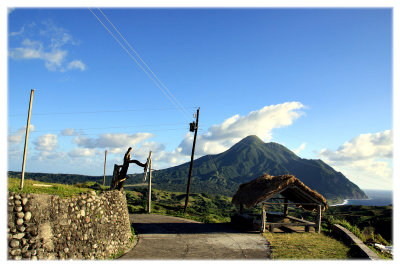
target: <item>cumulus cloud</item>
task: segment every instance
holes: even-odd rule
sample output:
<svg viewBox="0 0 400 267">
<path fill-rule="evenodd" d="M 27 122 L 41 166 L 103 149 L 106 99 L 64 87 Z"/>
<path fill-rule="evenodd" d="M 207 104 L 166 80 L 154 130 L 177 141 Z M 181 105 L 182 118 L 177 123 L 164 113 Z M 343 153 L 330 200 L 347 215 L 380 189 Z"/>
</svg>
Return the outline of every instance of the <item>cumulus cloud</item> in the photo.
<svg viewBox="0 0 400 267">
<path fill-rule="evenodd" d="M 79 70 L 84 71 L 86 68 L 85 64 L 81 61 L 79 60 L 74 60 L 72 61 L 68 64 L 67 69 L 81 69 Z"/>
<path fill-rule="evenodd" d="M 57 139 L 57 135 L 53 134 L 46 134 L 39 137 L 38 137 L 36 141 L 34 141 L 35 147 L 36 150 L 43 151 L 51 151 L 55 149 L 57 145 L 58 141 Z"/>
<path fill-rule="evenodd" d="M 299 118 L 303 114 L 301 110 L 305 106 L 299 102 L 287 102 L 281 104 L 266 106 L 259 110 L 253 111 L 246 115 L 245 116 L 235 115 L 227 119 L 220 124 L 211 126 L 206 133 L 199 135 L 196 144 L 196 155 L 213 154 L 223 152 L 242 139 L 250 135 L 256 135 L 265 141 L 269 141 L 272 137 L 272 129 L 279 128 L 291 125 L 295 119 Z M 185 135 L 184 139 L 179 146 L 183 154 L 188 155 L 191 153 L 193 139 L 193 135 L 189 133 Z"/>
<path fill-rule="evenodd" d="M 77 147 L 79 148 L 75 148 L 67 154 L 71 157 L 92 157 L 96 155 L 97 153 L 95 149 L 83 148 L 81 148 Z"/>
<path fill-rule="evenodd" d="M 64 46 L 71 45 L 76 45 L 77 43 L 65 29 L 55 26 L 51 21 L 46 21 L 41 23 L 45 28 L 39 30 L 40 40 L 32 40 L 28 38 L 23 39 L 19 47 L 11 47 L 9 51 L 9 55 L 12 59 L 19 60 L 29 60 L 36 59 L 43 60 L 46 68 L 51 71 L 63 71 L 77 69 L 84 71 L 86 67 L 82 61 L 75 59 L 65 66 L 65 62 L 69 51 Z M 25 25 L 19 31 L 10 33 L 10 37 L 23 35 L 26 30 Z"/>
<path fill-rule="evenodd" d="M 356 137 L 340 146 L 337 150 L 333 151 L 328 149 L 324 149 L 320 152 L 320 156 L 328 159 L 331 161 L 353 161 L 372 158 L 392 158 L 392 150 L 393 138 L 391 130 L 387 130 L 379 133 L 371 134 L 363 134 L 357 137 Z"/>
<path fill-rule="evenodd" d="M 328 149 L 324 149 L 319 152 L 319 156 L 325 161 L 336 169 L 340 171 L 350 179 L 362 188 L 380 188 L 391 189 L 392 185 L 392 159 L 393 139 L 392 130 L 387 130 L 382 132 L 363 134 L 348 141 L 335 150 Z"/>
<path fill-rule="evenodd" d="M 94 138 L 78 135 L 72 141 L 80 147 L 89 148 L 110 148 L 110 151 L 116 152 L 121 150 L 118 149 L 127 149 L 127 146 L 134 146 L 145 140 L 150 138 L 154 136 L 153 134 L 147 133 L 126 134 L 122 133 L 112 133 L 108 134 L 102 134 L 98 137 Z"/>
<path fill-rule="evenodd" d="M 14 144 L 16 145 L 21 144 L 25 137 L 26 127 L 22 127 L 17 131 L 13 133 L 8 135 L 8 140 L 10 144 Z M 34 125 L 30 125 L 29 129 L 30 131 L 34 131 Z"/>
<path fill-rule="evenodd" d="M 41 161 L 58 160 L 63 159 L 65 158 L 65 154 L 64 152 L 54 151 L 40 151 L 40 152 L 33 155 L 31 159 L 35 161 Z"/>
<path fill-rule="evenodd" d="M 68 129 L 64 129 L 61 133 L 61 135 L 66 136 L 74 136 L 76 133 L 74 129 L 72 128 L 66 128 Z"/>
</svg>

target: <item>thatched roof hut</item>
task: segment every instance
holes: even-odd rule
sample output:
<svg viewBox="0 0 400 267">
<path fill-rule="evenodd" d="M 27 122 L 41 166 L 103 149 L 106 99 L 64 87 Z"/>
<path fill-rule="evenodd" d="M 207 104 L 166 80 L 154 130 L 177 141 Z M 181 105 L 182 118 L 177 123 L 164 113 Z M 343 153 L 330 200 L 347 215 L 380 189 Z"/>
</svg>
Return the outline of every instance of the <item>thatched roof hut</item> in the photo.
<svg viewBox="0 0 400 267">
<path fill-rule="evenodd" d="M 327 206 L 326 200 L 322 195 L 306 186 L 306 185 L 293 175 L 289 175 L 271 176 L 266 174 L 248 182 L 240 185 L 238 190 L 232 199 L 232 203 L 236 205 L 245 205 L 248 209 L 279 194 L 291 201 L 295 203 L 305 203 L 297 206 L 301 207 L 306 210 L 312 211 L 316 209 L 316 205 L 304 205 L 310 203 L 320 205 L 323 211 Z"/>
</svg>

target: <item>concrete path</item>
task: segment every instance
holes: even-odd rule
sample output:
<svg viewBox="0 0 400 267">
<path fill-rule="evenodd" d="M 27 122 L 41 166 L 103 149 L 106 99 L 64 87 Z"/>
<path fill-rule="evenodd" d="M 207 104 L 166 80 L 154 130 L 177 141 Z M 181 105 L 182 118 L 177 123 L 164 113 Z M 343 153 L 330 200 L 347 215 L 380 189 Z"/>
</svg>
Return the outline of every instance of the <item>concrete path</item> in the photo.
<svg viewBox="0 0 400 267">
<path fill-rule="evenodd" d="M 241 233 L 229 227 L 229 224 L 205 224 L 181 218 L 154 214 L 131 214 L 130 218 L 138 238 L 136 246 L 130 251 L 120 258 L 121 260 L 144 259 L 152 260 L 169 259 L 173 259 L 177 260 L 184 259 L 200 260 L 213 259 L 267 259 L 270 254 L 270 250 L 267 244 L 267 240 L 259 233 Z"/>
</svg>

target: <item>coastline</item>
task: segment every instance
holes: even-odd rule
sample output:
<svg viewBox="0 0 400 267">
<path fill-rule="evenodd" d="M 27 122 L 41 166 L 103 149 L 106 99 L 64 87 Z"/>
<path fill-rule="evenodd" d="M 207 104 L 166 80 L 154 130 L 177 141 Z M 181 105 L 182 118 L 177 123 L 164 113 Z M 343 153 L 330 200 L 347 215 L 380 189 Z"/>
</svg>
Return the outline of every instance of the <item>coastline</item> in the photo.
<svg viewBox="0 0 400 267">
<path fill-rule="evenodd" d="M 333 206 L 355 205 L 376 206 L 384 206 L 393 205 L 393 190 L 368 189 L 363 189 L 363 190 L 366 194 L 368 198 L 364 199 L 346 199 L 341 203 L 336 203 L 328 206 L 330 206 L 335 207 Z"/>
<path fill-rule="evenodd" d="M 366 198 L 368 199 L 345 199 L 342 203 L 329 205 L 329 206 L 333 207 L 331 206 L 337 206 L 348 205 L 349 200 L 351 201 L 352 200 L 357 200 L 361 201 L 366 200 L 374 200 L 370 198 Z"/>
</svg>

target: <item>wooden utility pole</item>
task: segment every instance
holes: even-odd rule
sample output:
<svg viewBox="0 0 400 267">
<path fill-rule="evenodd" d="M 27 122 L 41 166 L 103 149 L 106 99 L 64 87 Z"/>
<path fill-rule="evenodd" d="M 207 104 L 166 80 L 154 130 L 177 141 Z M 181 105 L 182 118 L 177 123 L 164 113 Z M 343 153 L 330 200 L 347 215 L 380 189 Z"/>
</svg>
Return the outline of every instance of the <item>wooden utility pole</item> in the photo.
<svg viewBox="0 0 400 267">
<path fill-rule="evenodd" d="M 24 181 L 25 166 L 27 150 L 28 141 L 30 124 L 30 120 L 32 103 L 34 91 L 34 89 L 31 89 L 30 99 L 29 106 L 27 122 L 26 130 L 25 141 L 23 157 L 22 167 L 21 180 L 20 187 L 21 191 L 23 189 Z"/>
<path fill-rule="evenodd" d="M 104 169 L 104 173 L 103 182 L 103 186 L 105 186 L 105 182 L 106 168 L 107 153 L 107 150 L 105 150 L 105 154 Z"/>
<path fill-rule="evenodd" d="M 148 188 L 148 212 L 150 215 L 151 211 L 151 181 L 152 177 L 151 175 L 152 161 L 150 157 L 149 160 L 149 164 L 148 166 L 149 170 L 148 168 L 149 173 Z"/>
<path fill-rule="evenodd" d="M 188 177 L 187 190 L 185 204 L 184 209 L 184 213 L 186 213 L 187 209 L 188 202 L 189 198 L 190 190 L 191 177 L 193 165 L 194 156 L 196 140 L 198 127 L 199 113 L 200 108 L 197 109 L 196 122 L 193 128 L 193 123 L 191 123 L 190 131 L 194 130 L 195 133 L 194 136 L 192 151 L 191 156 L 191 160 Z"/>
</svg>

